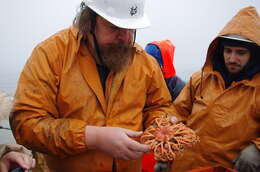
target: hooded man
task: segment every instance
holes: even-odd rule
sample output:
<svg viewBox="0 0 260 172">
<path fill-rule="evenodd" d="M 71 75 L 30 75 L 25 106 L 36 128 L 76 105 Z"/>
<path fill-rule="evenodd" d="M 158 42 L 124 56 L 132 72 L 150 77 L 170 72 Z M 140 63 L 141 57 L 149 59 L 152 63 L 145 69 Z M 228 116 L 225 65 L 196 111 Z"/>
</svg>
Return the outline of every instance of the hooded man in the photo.
<svg viewBox="0 0 260 172">
<path fill-rule="evenodd" d="M 146 44 L 145 51 L 153 57 L 155 58 L 161 69 L 167 86 L 171 94 L 173 102 L 175 100 L 185 85 L 185 83 L 182 79 L 177 76 L 176 71 L 174 64 L 174 57 L 175 47 L 170 40 L 164 40 L 160 41 L 154 41 L 150 43 Z"/>
<path fill-rule="evenodd" d="M 209 47 L 205 63 L 202 70 L 192 75 L 192 76 L 180 94 L 174 102 L 173 109 L 177 118 L 195 131 L 200 138 L 200 142 L 193 147 L 184 151 L 184 155 L 176 159 L 173 163 L 171 172 L 183 172 L 200 167 L 221 165 L 229 168 L 233 168 L 242 172 L 260 172 L 260 87 L 260 19 L 255 7 L 248 7 L 240 10 L 212 42 Z"/>
<path fill-rule="evenodd" d="M 150 150 L 149 146 L 141 144 L 136 140 L 141 135 L 143 130 L 147 127 L 159 116 L 170 113 L 171 98 L 159 67 L 154 59 L 148 57 L 144 50 L 135 43 L 135 32 L 137 28 L 143 28 L 149 25 L 149 21 L 144 13 L 144 0 L 130 0 L 126 1 L 118 0 L 84 0 L 81 5 L 81 9 L 75 20 L 73 26 L 54 35 L 37 46 L 25 66 L 21 74 L 15 97 L 14 105 L 10 119 L 13 132 L 17 142 L 33 150 L 45 153 L 45 158 L 50 171 L 61 172 L 80 172 L 84 171 L 95 172 L 106 171 L 129 172 L 141 171 L 141 156 Z"/>
</svg>

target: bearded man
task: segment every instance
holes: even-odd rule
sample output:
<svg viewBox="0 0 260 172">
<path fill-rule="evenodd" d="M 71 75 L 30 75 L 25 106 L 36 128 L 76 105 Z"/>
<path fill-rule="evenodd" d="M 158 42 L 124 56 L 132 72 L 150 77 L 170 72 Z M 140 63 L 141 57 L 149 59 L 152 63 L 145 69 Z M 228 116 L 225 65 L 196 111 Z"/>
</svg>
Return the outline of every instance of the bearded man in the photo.
<svg viewBox="0 0 260 172">
<path fill-rule="evenodd" d="M 144 0 L 102 0 L 96 1 L 84 0 L 81 5 L 81 9 L 74 21 L 73 26 L 57 33 L 41 43 L 34 49 L 21 74 L 16 93 L 14 105 L 10 118 L 12 129 L 17 142 L 34 151 L 38 151 L 43 153 L 50 171 L 65 172 L 76 172 L 89 171 L 94 172 L 106 171 L 131 172 L 140 171 L 140 160 L 143 153 L 150 151 L 149 146 L 141 144 L 136 140 L 149 125 L 159 116 L 170 113 L 171 97 L 165 83 L 159 66 L 154 59 L 148 57 L 144 50 L 135 43 L 136 28 L 143 28 L 149 25 L 149 21 L 144 13 Z"/>
</svg>

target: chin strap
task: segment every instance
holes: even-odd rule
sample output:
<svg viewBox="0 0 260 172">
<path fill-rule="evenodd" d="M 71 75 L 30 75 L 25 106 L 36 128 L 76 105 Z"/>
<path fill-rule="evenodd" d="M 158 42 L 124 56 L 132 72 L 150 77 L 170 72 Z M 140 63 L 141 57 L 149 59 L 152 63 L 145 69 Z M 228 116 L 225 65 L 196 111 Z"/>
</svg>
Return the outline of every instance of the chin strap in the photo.
<svg viewBox="0 0 260 172">
<path fill-rule="evenodd" d="M 99 46 L 97 42 L 97 40 L 95 34 L 91 31 L 90 33 L 92 34 L 94 42 L 94 50 L 95 48 L 97 58 L 101 66 L 102 65 L 104 64 L 103 59 L 102 60 L 100 53 L 101 55 Z"/>
<path fill-rule="evenodd" d="M 133 41 L 133 46 L 134 46 L 136 39 L 136 29 L 134 30 Z"/>
<path fill-rule="evenodd" d="M 90 33 L 93 37 L 94 43 L 94 47 L 92 48 L 94 48 L 96 52 L 97 60 L 100 62 L 98 63 L 102 63 L 99 65 L 101 65 L 105 64 L 103 63 L 103 59 L 101 57 L 100 49 L 96 38 L 95 31 L 96 24 L 97 14 L 93 12 L 92 16 L 93 14 L 93 17 L 91 19 L 91 24 Z"/>
</svg>

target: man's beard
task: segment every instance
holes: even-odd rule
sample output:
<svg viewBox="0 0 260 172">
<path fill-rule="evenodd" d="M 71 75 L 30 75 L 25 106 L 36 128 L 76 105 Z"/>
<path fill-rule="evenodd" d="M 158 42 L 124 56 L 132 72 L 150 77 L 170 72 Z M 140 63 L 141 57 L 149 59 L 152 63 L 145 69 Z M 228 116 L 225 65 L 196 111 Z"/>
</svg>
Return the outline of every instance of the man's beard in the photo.
<svg viewBox="0 0 260 172">
<path fill-rule="evenodd" d="M 132 48 L 133 48 L 132 44 L 127 43 L 123 42 L 119 42 L 115 44 L 110 44 L 102 46 L 100 46 L 100 54 L 102 59 L 103 65 L 104 65 L 112 72 L 118 72 L 120 71 L 130 63 L 132 59 Z"/>
<path fill-rule="evenodd" d="M 230 80 L 235 81 L 243 75 L 244 75 L 245 69 L 247 67 L 244 66 L 243 68 L 241 65 L 234 63 L 227 63 L 226 66 L 226 70 L 228 71 L 228 75 L 230 79 Z M 227 66 L 229 65 L 235 65 L 241 68 L 239 69 L 241 70 L 239 70 L 235 72 L 231 72 L 228 68 Z"/>
</svg>

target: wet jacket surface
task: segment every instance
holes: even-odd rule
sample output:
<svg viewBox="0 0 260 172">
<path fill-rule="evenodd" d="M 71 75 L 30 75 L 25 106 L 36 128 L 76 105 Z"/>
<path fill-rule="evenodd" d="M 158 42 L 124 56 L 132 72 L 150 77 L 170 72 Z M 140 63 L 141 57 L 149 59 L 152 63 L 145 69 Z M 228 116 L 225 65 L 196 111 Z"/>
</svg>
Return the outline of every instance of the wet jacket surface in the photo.
<svg viewBox="0 0 260 172">
<path fill-rule="evenodd" d="M 217 46 L 219 38 L 215 38 L 209 47 L 205 64 L 200 72 L 193 74 L 191 78 L 175 101 L 174 106 L 175 115 L 179 118 L 186 122 L 187 126 L 193 129 L 200 137 L 200 142 L 192 148 L 185 150 L 184 155 L 173 161 L 172 172 L 183 172 L 192 169 L 205 166 L 213 166 L 217 164 L 232 168 L 233 166 L 232 162 L 244 148 L 251 144 L 255 144 L 260 150 L 260 72 L 256 73 L 251 79 L 232 82 L 230 86 L 225 89 L 225 83 L 220 73 L 212 69 L 212 57 Z M 219 35 L 236 34 L 240 34 L 260 45 L 260 19 L 254 7 L 247 7 L 239 12 L 224 28 Z"/>
<path fill-rule="evenodd" d="M 82 36 L 75 27 L 70 28 L 59 32 L 40 44 L 34 49 L 23 70 L 20 77 L 16 93 L 14 105 L 11 116 L 11 125 L 17 142 L 26 146 L 34 150 L 46 153 L 46 159 L 51 171 L 64 172 L 84 172 L 111 171 L 113 158 L 101 152 L 93 150 L 89 150 L 85 144 L 84 135 L 84 130 L 86 125 L 121 127 L 137 131 L 144 130 L 156 117 L 170 111 L 171 98 L 159 67 L 154 59 L 146 57 L 148 56 L 137 44 L 135 47 L 135 54 L 132 62 L 127 68 L 116 74 L 110 73 L 107 78 L 106 83 L 106 90 L 104 95 L 98 72 L 93 58 L 86 47 L 81 42 Z M 126 172 L 140 171 L 140 160 L 127 161 L 117 160 L 116 165 L 118 171 Z"/>
</svg>

